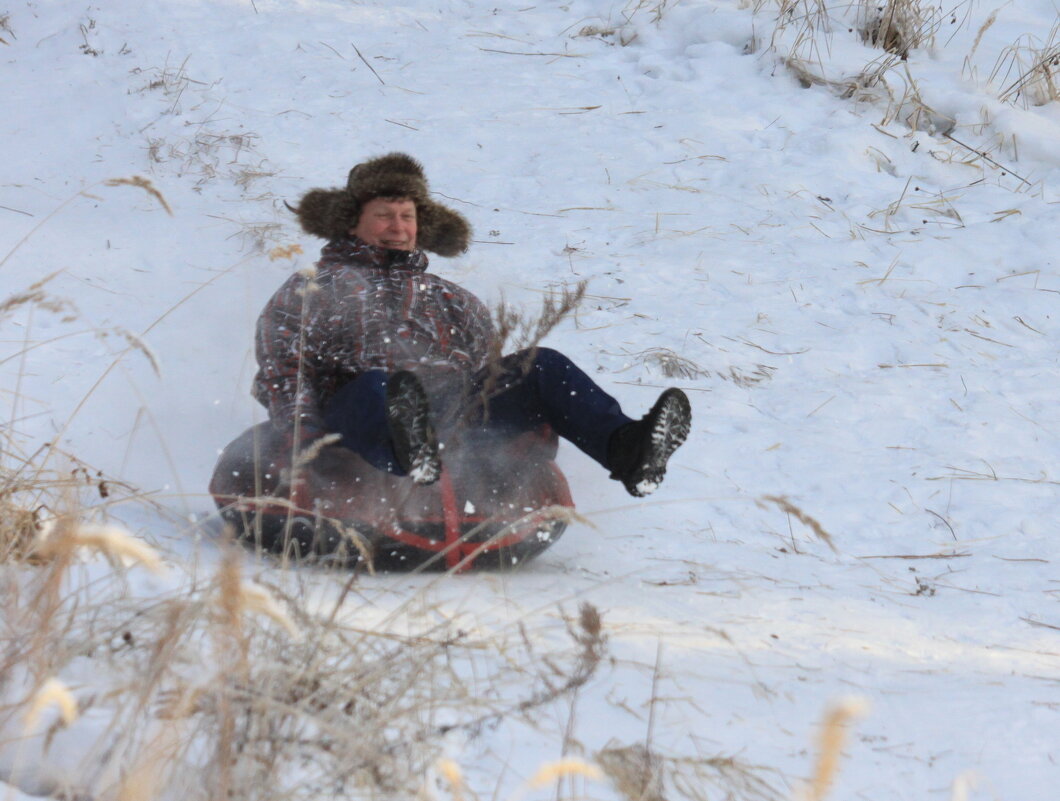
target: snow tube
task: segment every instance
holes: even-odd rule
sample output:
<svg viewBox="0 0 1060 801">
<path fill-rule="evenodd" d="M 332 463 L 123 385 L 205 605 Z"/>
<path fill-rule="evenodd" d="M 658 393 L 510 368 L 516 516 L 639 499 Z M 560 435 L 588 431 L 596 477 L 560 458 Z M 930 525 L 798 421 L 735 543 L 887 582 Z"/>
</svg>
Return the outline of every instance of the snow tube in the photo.
<svg viewBox="0 0 1060 801">
<path fill-rule="evenodd" d="M 437 483 L 423 487 L 372 467 L 353 452 L 340 446 L 326 446 L 295 474 L 292 491 L 292 453 L 270 423 L 253 426 L 222 450 L 209 487 L 222 517 L 243 541 L 258 549 L 300 560 L 307 559 L 351 567 L 370 561 L 375 570 L 509 568 L 521 565 L 553 544 L 564 532 L 573 504 L 566 479 L 554 462 L 558 439 L 550 429 L 459 449 L 475 458 L 451 458 L 460 454 L 443 452 L 443 470 Z"/>
</svg>

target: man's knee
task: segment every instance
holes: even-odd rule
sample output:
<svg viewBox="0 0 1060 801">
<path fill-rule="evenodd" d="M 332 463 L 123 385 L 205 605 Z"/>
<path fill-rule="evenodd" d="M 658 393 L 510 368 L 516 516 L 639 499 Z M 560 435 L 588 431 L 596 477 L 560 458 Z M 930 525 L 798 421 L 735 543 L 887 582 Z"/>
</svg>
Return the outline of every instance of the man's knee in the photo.
<svg viewBox="0 0 1060 801">
<path fill-rule="evenodd" d="M 554 349 L 545 347 L 538 347 L 534 357 L 534 365 L 539 369 L 547 371 L 556 369 L 563 370 L 567 369 L 571 363 L 570 359 L 560 352 Z"/>
</svg>

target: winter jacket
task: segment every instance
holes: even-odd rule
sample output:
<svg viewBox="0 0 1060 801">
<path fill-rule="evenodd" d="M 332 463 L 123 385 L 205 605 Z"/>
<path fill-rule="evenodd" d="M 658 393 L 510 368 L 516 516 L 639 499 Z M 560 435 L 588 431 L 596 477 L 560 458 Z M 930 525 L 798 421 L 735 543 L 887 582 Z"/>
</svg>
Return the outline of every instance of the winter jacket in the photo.
<svg viewBox="0 0 1060 801">
<path fill-rule="evenodd" d="M 274 424 L 283 428 L 292 426 L 297 413 L 305 430 L 323 431 L 322 411 L 336 391 L 368 369 L 415 370 L 420 376 L 442 373 L 471 373 L 485 366 L 494 332 L 488 309 L 477 297 L 455 284 L 425 271 L 429 262 L 423 251 L 397 251 L 368 245 L 354 236 L 332 241 L 324 247 L 314 274 L 295 273 L 273 295 L 258 319 L 255 350 L 259 367 L 253 386 L 253 396 L 266 407 Z"/>
</svg>

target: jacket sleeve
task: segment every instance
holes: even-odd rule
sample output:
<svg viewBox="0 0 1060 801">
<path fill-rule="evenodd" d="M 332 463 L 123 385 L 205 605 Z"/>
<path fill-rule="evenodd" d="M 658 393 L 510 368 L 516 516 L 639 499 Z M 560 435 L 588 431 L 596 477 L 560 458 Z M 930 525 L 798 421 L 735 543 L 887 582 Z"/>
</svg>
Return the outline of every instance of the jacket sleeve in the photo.
<svg viewBox="0 0 1060 801">
<path fill-rule="evenodd" d="M 316 371 L 316 344 L 309 328 L 303 338 L 304 313 L 308 300 L 304 302 L 303 296 L 307 283 L 302 276 L 296 275 L 287 281 L 269 301 L 259 318 L 256 330 L 256 356 L 259 368 L 253 384 L 252 395 L 267 408 L 271 420 L 278 429 L 292 427 L 297 416 L 303 428 L 319 431 L 324 430 Z"/>
<path fill-rule="evenodd" d="M 496 334 L 490 313 L 485 304 L 477 297 L 471 293 L 467 293 L 469 299 L 466 311 L 468 338 L 470 344 L 471 356 L 475 369 L 479 369 L 487 363 Z"/>
</svg>

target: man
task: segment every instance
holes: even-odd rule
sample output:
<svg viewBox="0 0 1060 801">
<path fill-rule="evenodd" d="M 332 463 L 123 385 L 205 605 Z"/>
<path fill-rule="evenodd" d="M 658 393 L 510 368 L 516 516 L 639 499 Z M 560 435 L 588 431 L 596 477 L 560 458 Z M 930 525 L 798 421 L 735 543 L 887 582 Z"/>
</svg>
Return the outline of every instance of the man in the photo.
<svg viewBox="0 0 1060 801">
<path fill-rule="evenodd" d="M 428 485 L 440 476 L 443 449 L 467 432 L 514 436 L 547 424 L 602 465 L 636 497 L 652 493 L 664 476 L 667 460 L 688 435 L 691 416 L 689 402 L 681 389 L 666 389 L 642 420 L 631 420 L 617 402 L 560 352 L 542 347 L 497 359 L 494 327 L 485 304 L 467 290 L 427 271 L 427 251 L 450 257 L 467 250 L 471 230 L 463 216 L 431 199 L 422 166 L 408 155 L 393 153 L 354 166 L 343 189 L 311 189 L 294 210 L 304 230 L 327 241 L 314 273 L 292 275 L 270 300 L 259 319 L 256 340 L 258 368 L 253 395 L 268 409 L 272 422 L 286 431 L 293 446 L 304 446 L 330 432 L 341 436 L 340 442 L 377 468 Z"/>
</svg>

